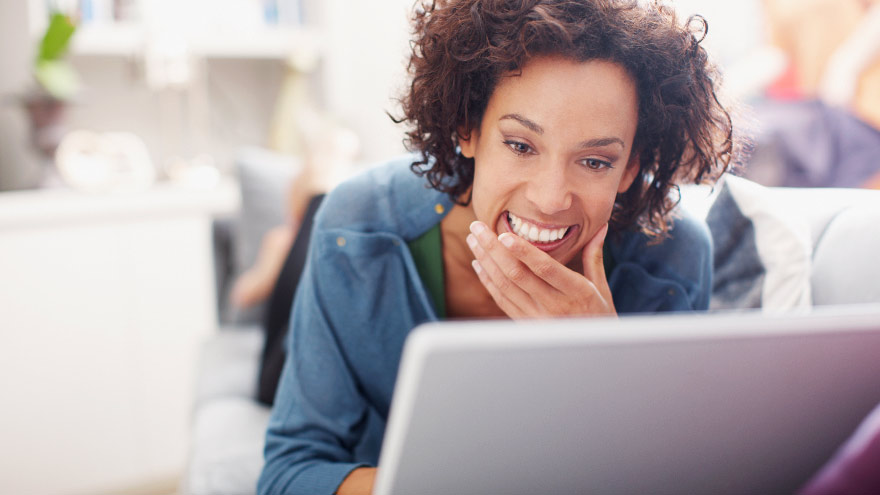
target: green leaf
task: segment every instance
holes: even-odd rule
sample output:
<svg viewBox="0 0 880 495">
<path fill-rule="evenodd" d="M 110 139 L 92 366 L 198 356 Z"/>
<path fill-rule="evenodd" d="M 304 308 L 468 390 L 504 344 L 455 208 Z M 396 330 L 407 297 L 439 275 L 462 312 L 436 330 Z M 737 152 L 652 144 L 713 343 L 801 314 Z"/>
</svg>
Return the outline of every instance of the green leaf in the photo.
<svg viewBox="0 0 880 495">
<path fill-rule="evenodd" d="M 66 100 L 74 96 L 79 88 L 79 80 L 73 68 L 66 61 L 43 61 L 38 64 L 33 74 L 37 80 L 52 97 L 61 100 Z"/>
<path fill-rule="evenodd" d="M 58 60 L 66 54 L 71 38 L 77 28 L 66 15 L 56 12 L 51 15 L 48 27 L 44 36 L 41 42 L 37 60 L 37 65 L 43 62 Z"/>
</svg>

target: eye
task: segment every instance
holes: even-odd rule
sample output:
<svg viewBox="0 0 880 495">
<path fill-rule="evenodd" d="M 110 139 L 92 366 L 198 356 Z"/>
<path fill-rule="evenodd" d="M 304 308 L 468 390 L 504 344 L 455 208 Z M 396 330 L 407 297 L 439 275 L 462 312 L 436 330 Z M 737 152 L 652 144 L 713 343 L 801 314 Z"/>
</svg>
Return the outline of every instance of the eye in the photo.
<svg viewBox="0 0 880 495">
<path fill-rule="evenodd" d="M 586 158 L 588 159 L 581 160 L 581 164 L 585 167 L 591 170 L 600 170 L 613 168 L 610 162 L 597 159 L 593 158 Z"/>
<path fill-rule="evenodd" d="M 518 155 L 523 155 L 531 152 L 533 150 L 529 145 L 522 142 L 511 140 L 507 140 L 503 142 L 505 145 Z"/>
</svg>

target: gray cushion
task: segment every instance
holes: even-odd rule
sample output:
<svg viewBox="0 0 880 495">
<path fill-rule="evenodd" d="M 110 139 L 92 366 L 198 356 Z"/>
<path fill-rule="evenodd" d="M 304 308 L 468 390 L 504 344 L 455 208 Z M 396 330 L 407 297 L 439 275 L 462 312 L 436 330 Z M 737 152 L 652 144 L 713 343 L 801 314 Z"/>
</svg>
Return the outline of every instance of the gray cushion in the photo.
<svg viewBox="0 0 880 495">
<path fill-rule="evenodd" d="M 711 309 L 754 308 L 761 308 L 763 280 L 765 275 L 765 268 L 758 253 L 754 225 L 751 219 L 744 215 L 725 183 L 705 218 L 712 234 L 714 247 L 714 267 Z"/>
<path fill-rule="evenodd" d="M 240 187 L 241 209 L 236 227 L 235 244 L 235 273 L 240 273 L 253 265 L 257 257 L 264 235 L 271 229 L 289 221 L 286 206 L 288 202 L 287 196 L 291 182 L 302 172 L 302 164 L 297 158 L 258 148 L 244 148 L 236 156 L 235 167 Z M 236 323 L 257 323 L 261 321 L 264 304 L 240 311 L 231 310 L 224 320 Z"/>
</svg>

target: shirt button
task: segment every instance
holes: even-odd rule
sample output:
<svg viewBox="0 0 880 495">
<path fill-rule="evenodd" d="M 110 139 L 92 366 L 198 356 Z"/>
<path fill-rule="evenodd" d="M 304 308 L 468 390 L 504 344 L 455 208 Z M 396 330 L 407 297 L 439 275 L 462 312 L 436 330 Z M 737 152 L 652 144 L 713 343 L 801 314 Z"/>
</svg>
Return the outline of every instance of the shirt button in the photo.
<svg viewBox="0 0 880 495">
<path fill-rule="evenodd" d="M 669 289 L 667 292 L 668 295 L 670 296 L 674 296 L 676 293 L 677 292 L 673 289 Z"/>
<path fill-rule="evenodd" d="M 442 204 L 438 203 L 437 203 L 434 208 L 435 212 L 438 214 L 443 214 L 445 210 Z"/>
<path fill-rule="evenodd" d="M 340 236 L 336 240 L 336 242 L 339 247 L 341 247 L 345 246 L 346 242 L 346 240 L 345 238 Z"/>
</svg>

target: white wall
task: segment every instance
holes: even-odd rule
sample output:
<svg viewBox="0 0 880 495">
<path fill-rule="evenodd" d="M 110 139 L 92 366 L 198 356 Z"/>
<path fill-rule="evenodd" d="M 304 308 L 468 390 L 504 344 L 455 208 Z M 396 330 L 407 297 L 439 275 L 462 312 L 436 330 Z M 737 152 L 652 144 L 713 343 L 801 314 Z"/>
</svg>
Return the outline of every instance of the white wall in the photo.
<svg viewBox="0 0 880 495">
<path fill-rule="evenodd" d="M 690 15 L 699 14 L 705 18 L 709 28 L 704 44 L 720 64 L 731 64 L 759 48 L 764 43 L 764 22 L 761 3 L 759 0 L 672 0 L 677 12 L 685 19 Z"/>
<path fill-rule="evenodd" d="M 402 141 L 404 128 L 391 122 L 385 111 L 397 115 L 399 107 L 394 100 L 405 86 L 405 66 L 409 50 L 409 15 L 413 0 L 378 0 L 370 1 L 324 0 L 315 13 L 326 37 L 322 90 L 328 110 L 361 136 L 362 159 L 373 162 L 403 151 Z"/>
</svg>

